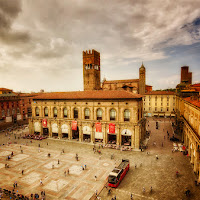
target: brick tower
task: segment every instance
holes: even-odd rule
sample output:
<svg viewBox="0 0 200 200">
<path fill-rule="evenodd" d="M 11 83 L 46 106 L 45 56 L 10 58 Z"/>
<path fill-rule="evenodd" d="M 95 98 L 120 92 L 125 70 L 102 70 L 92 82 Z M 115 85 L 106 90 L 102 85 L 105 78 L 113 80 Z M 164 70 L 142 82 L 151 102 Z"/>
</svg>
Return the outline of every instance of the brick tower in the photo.
<svg viewBox="0 0 200 200">
<path fill-rule="evenodd" d="M 100 53 L 93 49 L 92 48 L 92 52 L 89 50 L 88 52 L 86 49 L 85 53 L 83 50 L 83 77 L 84 87 L 84 91 L 91 90 L 99 90 L 101 89 L 100 80 Z"/>
<path fill-rule="evenodd" d="M 143 94 L 141 95 L 145 94 L 145 90 L 146 80 L 146 70 L 143 64 L 143 62 L 141 66 L 139 69 L 139 94 Z"/>
</svg>

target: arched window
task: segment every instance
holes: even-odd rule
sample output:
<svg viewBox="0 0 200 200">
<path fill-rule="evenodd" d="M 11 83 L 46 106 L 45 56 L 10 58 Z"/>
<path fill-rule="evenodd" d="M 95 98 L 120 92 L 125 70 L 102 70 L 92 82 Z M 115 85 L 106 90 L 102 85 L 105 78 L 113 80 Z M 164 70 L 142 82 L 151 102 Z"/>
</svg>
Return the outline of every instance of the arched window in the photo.
<svg viewBox="0 0 200 200">
<path fill-rule="evenodd" d="M 55 106 L 53 110 L 54 116 L 55 117 L 57 117 L 57 108 Z"/>
<path fill-rule="evenodd" d="M 48 116 L 48 108 L 46 106 L 44 110 L 44 115 L 47 116 Z"/>
<path fill-rule="evenodd" d="M 102 109 L 98 108 L 97 111 L 97 120 L 102 120 Z"/>
<path fill-rule="evenodd" d="M 78 118 L 78 109 L 76 108 L 74 108 L 74 118 Z"/>
<path fill-rule="evenodd" d="M 113 109 L 111 109 L 110 112 L 110 120 L 115 120 L 116 118 L 116 111 Z"/>
<path fill-rule="evenodd" d="M 124 121 L 130 121 L 130 111 L 127 109 L 125 109 L 124 112 Z"/>
<path fill-rule="evenodd" d="M 64 118 L 67 118 L 67 108 L 64 108 L 63 110 L 63 114 Z"/>
<path fill-rule="evenodd" d="M 39 116 L 39 108 L 37 106 L 35 110 L 36 116 Z"/>
<path fill-rule="evenodd" d="M 90 111 L 87 107 L 85 110 L 85 119 L 89 119 Z"/>
</svg>

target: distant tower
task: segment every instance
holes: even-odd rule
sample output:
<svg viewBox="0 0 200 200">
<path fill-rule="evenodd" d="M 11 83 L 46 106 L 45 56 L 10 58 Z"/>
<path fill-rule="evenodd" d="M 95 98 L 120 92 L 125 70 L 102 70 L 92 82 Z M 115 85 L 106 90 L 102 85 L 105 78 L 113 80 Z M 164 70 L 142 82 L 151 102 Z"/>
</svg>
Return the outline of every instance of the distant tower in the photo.
<svg viewBox="0 0 200 200">
<path fill-rule="evenodd" d="M 143 94 L 141 95 L 145 94 L 145 90 L 146 80 L 146 70 L 143 64 L 143 62 L 141 66 L 139 69 L 139 94 Z"/>
<path fill-rule="evenodd" d="M 84 87 L 84 91 L 91 90 L 99 90 L 101 89 L 100 80 L 100 53 L 93 49 L 92 48 L 92 53 L 89 49 L 89 53 L 88 51 L 83 52 L 83 77 Z"/>
<path fill-rule="evenodd" d="M 181 67 L 181 83 L 190 84 L 192 84 L 192 72 L 189 72 L 189 66 L 185 66 Z"/>
</svg>

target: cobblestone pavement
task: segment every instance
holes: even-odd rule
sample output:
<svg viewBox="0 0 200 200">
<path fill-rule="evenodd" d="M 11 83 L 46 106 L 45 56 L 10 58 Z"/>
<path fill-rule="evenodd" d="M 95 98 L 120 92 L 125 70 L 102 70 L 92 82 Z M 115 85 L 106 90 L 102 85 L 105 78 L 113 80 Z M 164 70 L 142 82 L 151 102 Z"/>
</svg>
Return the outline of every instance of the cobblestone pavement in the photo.
<svg viewBox="0 0 200 200">
<path fill-rule="evenodd" d="M 149 125 L 148 129 L 152 131 L 151 132 L 150 139 L 148 143 L 148 149 L 143 152 L 131 152 L 131 154 L 127 152 L 123 152 L 123 156 L 118 154 L 118 158 L 122 157 L 130 159 L 131 163 L 130 170 L 122 181 L 117 189 L 112 189 L 112 194 L 108 196 L 107 190 L 104 188 L 100 195 L 101 199 L 105 200 L 113 198 L 116 194 L 117 199 L 124 200 L 129 200 L 132 192 L 134 200 L 146 199 L 169 200 L 188 199 L 184 193 L 186 188 L 189 188 L 191 190 L 191 194 L 190 199 L 200 199 L 200 186 L 195 186 L 194 181 L 195 181 L 195 177 L 188 157 L 183 155 L 181 152 L 176 152 L 172 153 L 173 143 L 167 137 L 167 130 L 170 134 L 171 137 L 173 133 L 171 122 L 167 119 L 156 119 L 159 123 L 159 130 L 156 129 L 156 121 L 150 118 L 148 123 Z M 176 171 L 179 171 L 180 175 L 177 179 L 176 175 Z M 151 185 L 153 189 L 152 194 L 150 191 Z M 147 156 L 147 151 L 151 153 Z M 158 160 L 156 160 L 156 155 L 158 155 Z M 135 170 L 135 164 L 137 164 L 137 168 Z M 157 145 L 153 146 L 154 141 Z M 145 192 L 143 192 L 143 187 L 145 188 Z"/>
<path fill-rule="evenodd" d="M 130 159 L 130 169 L 128 173 L 122 181 L 117 189 L 112 189 L 112 192 L 109 196 L 105 187 L 98 196 L 103 200 L 112 199 L 116 194 L 116 198 L 122 200 L 129 200 L 132 192 L 134 199 L 170 199 L 187 199 L 184 193 L 186 186 L 190 189 L 192 193 L 190 199 L 199 199 L 200 193 L 200 188 L 194 185 L 195 176 L 188 158 L 180 152 L 171 153 L 173 143 L 167 139 L 167 129 L 172 136 L 173 131 L 169 120 L 163 119 L 159 122 L 159 129 L 155 130 L 155 120 L 149 118 L 149 130 L 151 130 L 151 135 L 148 144 L 148 149 L 143 152 L 137 151 L 128 152 L 110 149 L 101 149 L 102 155 L 92 153 L 93 145 L 85 143 L 74 142 L 61 140 L 48 139 L 40 141 L 33 140 L 32 144 L 28 139 L 17 139 L 21 131 L 11 134 L 10 138 L 4 134 L 0 134 L 0 145 L 5 144 L 9 141 L 13 144 L 0 146 L 0 187 L 12 190 L 14 181 L 18 181 L 18 192 L 27 195 L 45 190 L 47 196 L 47 200 L 52 199 L 68 199 L 73 200 L 78 199 L 83 200 L 89 199 L 96 191 L 99 192 L 105 183 L 107 175 L 122 158 Z M 15 156 L 9 161 L 6 161 L 5 157 L 13 151 Z M 72 174 L 65 176 L 63 172 L 69 168 Z M 74 156 L 77 152 L 81 160 L 76 161 Z M 5 170 L 5 163 L 9 164 L 11 168 Z M 180 171 L 180 177 L 176 177 L 176 170 Z M 81 167 L 86 164 L 88 169 L 84 170 Z M 114 154 L 114 160 L 110 160 L 111 154 Z M 51 158 L 47 157 L 47 153 L 51 153 Z M 24 175 L 20 174 L 22 169 L 24 169 Z M 98 177 L 96 182 L 94 178 L 95 174 Z M 150 193 L 151 185 L 154 192 Z M 43 185 L 39 185 L 42 178 Z M 20 146 L 23 150 L 23 154 L 21 153 Z M 65 153 L 61 154 L 63 148 Z M 18 136 L 16 140 L 14 134 Z M 154 147 L 153 142 L 157 142 Z M 148 156 L 147 151 L 151 153 Z M 158 154 L 158 160 L 155 159 Z M 145 192 L 142 191 L 145 186 Z M 54 169 L 51 168 L 54 164 Z M 58 165 L 58 158 L 60 162 Z M 135 170 L 135 163 L 137 166 Z"/>
</svg>

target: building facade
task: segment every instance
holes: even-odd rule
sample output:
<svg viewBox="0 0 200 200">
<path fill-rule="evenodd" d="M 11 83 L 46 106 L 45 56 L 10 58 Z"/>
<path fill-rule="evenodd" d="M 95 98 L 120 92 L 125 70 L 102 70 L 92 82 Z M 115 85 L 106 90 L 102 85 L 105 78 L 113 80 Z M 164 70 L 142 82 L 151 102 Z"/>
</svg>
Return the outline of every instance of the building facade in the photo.
<svg viewBox="0 0 200 200">
<path fill-rule="evenodd" d="M 182 134 L 182 140 L 188 151 L 188 154 L 190 158 L 190 161 L 193 167 L 193 169 L 198 178 L 198 182 L 200 182 L 200 130 L 200 98 L 199 96 L 195 96 L 189 97 L 184 98 L 180 96 L 177 96 L 177 105 L 176 109 L 177 117 L 177 125 L 178 129 Z"/>
<path fill-rule="evenodd" d="M 138 149 L 142 140 L 144 139 L 145 129 L 145 121 L 143 117 L 142 96 L 124 91 L 99 91 L 94 91 L 71 92 L 55 93 L 45 93 L 34 97 L 32 104 L 32 117 L 29 122 L 30 133 L 44 135 L 61 139 L 65 139 L 92 142 L 99 141 L 105 144 L 110 144 L 118 146 L 125 145 L 130 146 L 133 148 Z"/>
<path fill-rule="evenodd" d="M 176 97 L 175 92 L 165 91 L 152 91 L 144 94 L 143 101 L 143 108 L 144 116 L 147 117 L 155 117 L 153 116 L 160 117 L 174 117 L 175 115 L 176 101 Z"/>
</svg>

